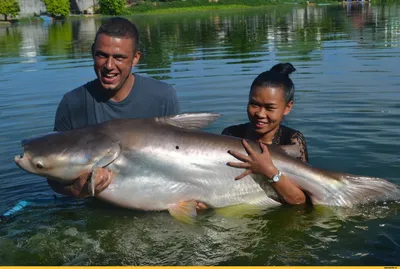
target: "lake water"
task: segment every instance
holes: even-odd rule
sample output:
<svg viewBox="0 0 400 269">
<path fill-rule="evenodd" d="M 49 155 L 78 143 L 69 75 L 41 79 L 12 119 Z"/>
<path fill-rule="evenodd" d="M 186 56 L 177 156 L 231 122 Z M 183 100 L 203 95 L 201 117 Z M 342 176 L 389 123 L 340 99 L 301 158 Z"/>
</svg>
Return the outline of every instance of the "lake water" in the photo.
<svg viewBox="0 0 400 269">
<path fill-rule="evenodd" d="M 211 211 L 202 214 L 198 225 L 188 226 L 177 222 L 165 212 L 137 212 L 112 207 L 95 200 L 53 199 L 53 192 L 42 178 L 25 173 L 14 164 L 13 156 L 21 153 L 20 140 L 51 131 L 57 105 L 64 93 L 94 78 L 90 47 L 101 20 L 93 18 L 77 18 L 63 22 L 0 26 L 0 130 L 0 212 L 5 212 L 21 200 L 35 201 L 33 205 L 24 209 L 7 223 L 0 225 L 0 265 L 400 265 L 400 205 L 395 203 L 371 206 L 356 210 L 320 207 L 310 208 L 284 206 L 260 214 L 241 217 L 225 217 Z M 292 78 L 296 86 L 295 107 L 285 121 L 286 125 L 304 132 L 308 145 L 311 165 L 324 169 L 385 178 L 400 185 L 400 139 L 400 6 L 396 4 L 382 6 L 354 4 L 333 6 L 284 6 L 243 10 L 167 15 L 139 15 L 131 17 L 140 29 L 142 58 L 135 71 L 173 84 L 177 90 L 183 111 L 215 111 L 224 115 L 206 130 L 217 134 L 225 127 L 247 121 L 246 108 L 249 87 L 255 76 L 279 62 L 291 62 L 297 69 Z"/>
</svg>

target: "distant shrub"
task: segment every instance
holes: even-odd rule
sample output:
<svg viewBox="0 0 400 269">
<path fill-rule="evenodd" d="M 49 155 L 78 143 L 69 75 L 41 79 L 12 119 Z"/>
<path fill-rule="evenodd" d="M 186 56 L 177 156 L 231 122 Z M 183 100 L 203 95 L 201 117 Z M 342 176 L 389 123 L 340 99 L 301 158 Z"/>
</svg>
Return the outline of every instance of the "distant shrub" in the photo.
<svg viewBox="0 0 400 269">
<path fill-rule="evenodd" d="M 0 0 L 0 14 L 4 15 L 6 21 L 8 16 L 9 15 L 10 15 L 14 17 L 18 15 L 20 11 L 20 7 L 19 2 L 18 0 Z"/>
<path fill-rule="evenodd" d="M 70 12 L 70 1 L 68 0 L 41 0 L 45 3 L 47 12 L 53 16 L 57 16 L 64 17 L 68 16 Z"/>
<path fill-rule="evenodd" d="M 99 0 L 100 9 L 100 13 L 106 15 L 120 15 L 124 13 L 124 8 L 126 1 L 127 0 Z"/>
</svg>

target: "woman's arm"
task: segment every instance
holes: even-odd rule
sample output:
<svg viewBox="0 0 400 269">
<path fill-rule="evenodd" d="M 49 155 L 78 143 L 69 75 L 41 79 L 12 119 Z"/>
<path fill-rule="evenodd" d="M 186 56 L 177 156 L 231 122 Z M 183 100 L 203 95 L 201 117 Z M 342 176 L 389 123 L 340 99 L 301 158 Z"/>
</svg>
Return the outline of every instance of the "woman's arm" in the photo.
<svg viewBox="0 0 400 269">
<path fill-rule="evenodd" d="M 300 155 L 299 159 L 306 163 L 308 163 L 308 154 L 306 141 L 302 133 L 298 132 L 295 132 L 291 138 L 292 145 L 297 145 L 299 149 L 300 153 Z"/>
<path fill-rule="evenodd" d="M 260 142 L 262 153 L 256 153 L 246 141 L 247 140 L 242 140 L 242 143 L 245 149 L 248 154 L 247 156 L 235 151 L 229 151 L 230 154 L 242 162 L 228 162 L 227 165 L 237 168 L 242 168 L 246 169 L 242 174 L 235 178 L 236 181 L 252 173 L 256 174 L 260 174 L 270 179 L 275 175 L 278 174 L 278 169 L 274 165 L 270 156 L 270 154 L 266 145 Z M 300 204 L 306 203 L 306 197 L 303 191 L 283 172 L 279 181 L 275 183 L 270 183 L 271 185 L 286 203 L 295 205 Z"/>
</svg>

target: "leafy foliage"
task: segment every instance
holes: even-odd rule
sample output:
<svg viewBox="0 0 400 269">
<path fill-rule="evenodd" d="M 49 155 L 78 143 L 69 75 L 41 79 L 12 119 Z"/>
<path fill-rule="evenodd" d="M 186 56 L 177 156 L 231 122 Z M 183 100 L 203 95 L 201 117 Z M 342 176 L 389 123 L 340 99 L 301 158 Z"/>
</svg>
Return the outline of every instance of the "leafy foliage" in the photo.
<svg viewBox="0 0 400 269">
<path fill-rule="evenodd" d="M 65 17 L 69 15 L 70 11 L 70 1 L 68 0 L 41 0 L 45 3 L 47 12 L 53 16 L 58 16 Z"/>
<path fill-rule="evenodd" d="M 20 8 L 19 1 L 17 0 L 0 0 L 0 14 L 2 14 L 5 16 L 5 20 L 7 20 L 7 16 L 10 15 L 14 17 L 20 12 Z"/>
<path fill-rule="evenodd" d="M 126 1 L 127 0 L 99 0 L 100 9 L 100 13 L 106 15 L 120 15 L 124 13 L 124 8 Z"/>
</svg>

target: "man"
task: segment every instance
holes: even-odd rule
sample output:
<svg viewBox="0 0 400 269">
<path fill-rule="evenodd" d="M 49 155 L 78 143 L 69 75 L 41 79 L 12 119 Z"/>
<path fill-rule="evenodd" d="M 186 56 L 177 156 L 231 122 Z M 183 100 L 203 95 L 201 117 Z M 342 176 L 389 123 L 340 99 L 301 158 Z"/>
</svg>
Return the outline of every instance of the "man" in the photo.
<svg viewBox="0 0 400 269">
<path fill-rule="evenodd" d="M 134 24 L 123 18 L 116 17 L 108 20 L 97 31 L 92 48 L 92 55 L 94 62 L 94 70 L 98 78 L 65 94 L 58 106 L 55 118 L 54 131 L 64 131 L 79 128 L 117 118 L 146 118 L 179 114 L 179 106 L 175 89 L 167 84 L 147 77 L 132 73 L 132 69 L 138 62 L 140 58 L 140 53 L 138 49 L 139 39 L 138 30 Z M 79 197 L 85 197 L 89 195 L 87 185 L 88 180 L 92 174 L 83 174 L 73 184 L 65 185 L 49 180 L 47 181 L 53 190 L 61 194 Z M 95 193 L 99 193 L 111 183 L 111 172 L 106 169 L 101 169 L 95 173 L 96 179 Z"/>
</svg>

